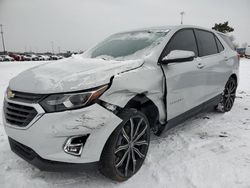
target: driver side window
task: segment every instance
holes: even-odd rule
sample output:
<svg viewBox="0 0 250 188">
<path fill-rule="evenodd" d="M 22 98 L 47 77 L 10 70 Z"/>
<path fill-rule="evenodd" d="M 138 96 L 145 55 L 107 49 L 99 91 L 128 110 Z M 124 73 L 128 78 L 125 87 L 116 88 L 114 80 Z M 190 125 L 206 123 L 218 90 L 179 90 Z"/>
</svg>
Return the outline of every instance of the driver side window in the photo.
<svg viewBox="0 0 250 188">
<path fill-rule="evenodd" d="M 192 51 L 194 52 L 196 57 L 198 56 L 198 51 L 196 42 L 193 30 L 191 29 L 184 29 L 176 32 L 172 38 L 171 38 L 166 47 L 163 54 L 163 57 L 167 56 L 171 51 L 176 50 L 181 50 Z"/>
</svg>

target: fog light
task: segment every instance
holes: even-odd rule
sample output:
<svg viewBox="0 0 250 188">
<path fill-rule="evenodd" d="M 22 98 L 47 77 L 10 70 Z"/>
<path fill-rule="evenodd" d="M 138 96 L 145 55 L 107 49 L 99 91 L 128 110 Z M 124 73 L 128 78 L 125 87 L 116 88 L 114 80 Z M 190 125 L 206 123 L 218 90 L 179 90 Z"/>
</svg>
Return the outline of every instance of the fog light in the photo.
<svg viewBox="0 0 250 188">
<path fill-rule="evenodd" d="M 81 156 L 82 151 L 86 141 L 89 135 L 86 135 L 82 136 L 76 136 L 68 138 L 68 140 L 67 140 L 65 145 L 64 146 L 64 151 L 69 154 L 76 156 Z"/>
</svg>

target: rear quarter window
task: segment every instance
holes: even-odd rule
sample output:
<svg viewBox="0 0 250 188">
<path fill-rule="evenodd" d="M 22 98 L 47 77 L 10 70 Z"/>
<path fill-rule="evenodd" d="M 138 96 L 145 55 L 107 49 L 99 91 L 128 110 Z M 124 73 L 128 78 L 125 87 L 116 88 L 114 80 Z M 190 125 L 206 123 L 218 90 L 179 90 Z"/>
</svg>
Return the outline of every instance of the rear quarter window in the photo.
<svg viewBox="0 0 250 188">
<path fill-rule="evenodd" d="M 223 34 L 220 34 L 219 32 L 219 34 L 222 38 L 232 50 L 235 50 L 235 48 L 230 38 L 227 36 Z"/>
</svg>

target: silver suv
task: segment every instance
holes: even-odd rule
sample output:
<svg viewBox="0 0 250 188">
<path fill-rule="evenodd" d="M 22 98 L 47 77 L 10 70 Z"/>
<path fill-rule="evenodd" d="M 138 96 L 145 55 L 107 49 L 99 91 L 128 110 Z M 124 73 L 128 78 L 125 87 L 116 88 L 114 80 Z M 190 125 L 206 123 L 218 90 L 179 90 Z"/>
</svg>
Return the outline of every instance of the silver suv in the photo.
<svg viewBox="0 0 250 188">
<path fill-rule="evenodd" d="M 21 73 L 10 81 L 4 101 L 4 124 L 11 148 L 14 152 L 24 159 L 42 170 L 54 171 L 63 170 L 69 171 L 90 167 L 98 167 L 105 176 L 117 181 L 125 181 L 136 173 L 142 165 L 146 157 L 150 141 L 150 131 L 159 136 L 163 130 L 167 130 L 188 118 L 200 112 L 216 109 L 222 112 L 230 111 L 233 105 L 238 81 L 239 59 L 226 35 L 210 30 L 198 27 L 181 25 L 169 27 L 150 28 L 114 34 L 83 54 L 32 68 Z"/>
</svg>

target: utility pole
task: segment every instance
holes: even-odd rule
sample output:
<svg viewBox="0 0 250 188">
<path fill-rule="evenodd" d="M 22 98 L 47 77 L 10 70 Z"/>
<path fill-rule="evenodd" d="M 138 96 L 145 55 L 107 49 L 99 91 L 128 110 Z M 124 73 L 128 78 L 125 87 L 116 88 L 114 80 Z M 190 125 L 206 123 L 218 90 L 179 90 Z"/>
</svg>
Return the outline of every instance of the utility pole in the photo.
<svg viewBox="0 0 250 188">
<path fill-rule="evenodd" d="M 58 54 L 60 54 L 60 46 L 58 46 Z"/>
<path fill-rule="evenodd" d="M 52 40 L 51 43 L 52 54 L 54 54 L 54 42 Z"/>
<path fill-rule="evenodd" d="M 1 24 L 0 23 L 1 32 L 2 42 L 4 55 L 6 53 L 4 41 L 3 28 L 2 30 L 3 25 Z"/>
<path fill-rule="evenodd" d="M 183 17 L 185 13 L 183 10 L 181 13 L 180 11 L 181 19 L 181 24 L 183 24 Z"/>
</svg>

